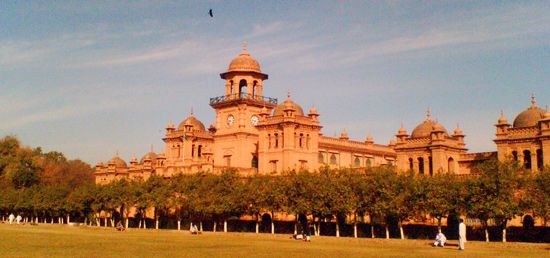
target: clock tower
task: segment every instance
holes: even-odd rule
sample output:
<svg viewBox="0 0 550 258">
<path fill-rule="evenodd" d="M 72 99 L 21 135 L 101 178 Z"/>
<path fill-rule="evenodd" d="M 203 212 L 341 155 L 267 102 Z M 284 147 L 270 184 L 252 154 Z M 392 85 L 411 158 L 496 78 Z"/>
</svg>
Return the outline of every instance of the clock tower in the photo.
<svg viewBox="0 0 550 258">
<path fill-rule="evenodd" d="M 225 95 L 215 97 L 210 99 L 210 106 L 215 109 L 216 115 L 216 121 L 211 130 L 213 131 L 216 144 L 214 152 L 214 167 L 234 167 L 244 170 L 248 169 L 252 172 L 258 168 L 258 137 L 259 133 L 256 127 L 260 119 L 261 114 L 268 113 L 277 105 L 277 99 L 263 96 L 263 81 L 268 79 L 268 75 L 261 72 L 259 63 L 249 54 L 244 46 L 241 54 L 232 60 L 226 72 L 220 74 L 220 76 L 225 82 Z"/>
</svg>

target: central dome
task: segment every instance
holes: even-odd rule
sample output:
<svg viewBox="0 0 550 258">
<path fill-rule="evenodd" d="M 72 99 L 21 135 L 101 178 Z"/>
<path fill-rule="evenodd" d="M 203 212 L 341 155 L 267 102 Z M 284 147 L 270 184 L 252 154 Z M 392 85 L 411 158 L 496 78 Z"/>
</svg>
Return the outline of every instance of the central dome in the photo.
<svg viewBox="0 0 550 258">
<path fill-rule="evenodd" d="M 280 116 L 284 115 L 284 110 L 285 110 L 287 106 L 292 108 L 295 110 L 295 114 L 299 116 L 304 116 L 303 108 L 288 98 L 284 103 L 277 105 L 278 106 L 274 109 L 273 116 Z"/>
<path fill-rule="evenodd" d="M 109 159 L 108 164 L 114 164 L 116 168 L 127 168 L 127 166 L 126 162 L 119 157 L 118 154 L 110 160 Z"/>
<path fill-rule="evenodd" d="M 245 48 L 240 55 L 233 59 L 229 65 L 227 73 L 228 72 L 256 72 L 261 73 L 259 62 L 249 55 Z"/>
<path fill-rule="evenodd" d="M 411 134 L 411 138 L 423 138 L 430 137 L 431 133 L 437 125 L 437 129 L 441 130 L 442 129 L 447 135 L 447 132 L 445 128 L 429 118 L 428 117 L 425 121 L 420 124 L 413 130 Z"/>
<path fill-rule="evenodd" d="M 204 124 L 197 119 L 192 113 L 189 117 L 179 124 L 178 129 L 182 131 L 185 130 L 185 125 L 189 125 L 193 126 L 193 131 L 206 131 Z"/>
<path fill-rule="evenodd" d="M 543 119 L 546 112 L 546 111 L 536 106 L 535 96 L 532 96 L 531 105 L 530 107 L 522 112 L 515 118 L 513 123 L 513 127 L 530 127 L 535 126 L 537 125 L 539 120 Z"/>
</svg>

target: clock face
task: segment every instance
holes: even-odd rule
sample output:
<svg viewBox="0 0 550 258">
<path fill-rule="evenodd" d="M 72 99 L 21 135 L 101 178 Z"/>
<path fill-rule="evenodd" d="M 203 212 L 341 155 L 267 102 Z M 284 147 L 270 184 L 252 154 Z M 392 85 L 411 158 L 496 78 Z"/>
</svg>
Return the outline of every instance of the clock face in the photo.
<svg viewBox="0 0 550 258">
<path fill-rule="evenodd" d="M 259 118 L 255 115 L 253 115 L 250 119 L 251 124 L 254 126 L 256 126 L 258 124 Z"/>
<path fill-rule="evenodd" d="M 234 124 L 235 120 L 234 116 L 233 115 L 229 115 L 227 118 L 227 124 L 228 126 L 232 126 Z"/>
</svg>

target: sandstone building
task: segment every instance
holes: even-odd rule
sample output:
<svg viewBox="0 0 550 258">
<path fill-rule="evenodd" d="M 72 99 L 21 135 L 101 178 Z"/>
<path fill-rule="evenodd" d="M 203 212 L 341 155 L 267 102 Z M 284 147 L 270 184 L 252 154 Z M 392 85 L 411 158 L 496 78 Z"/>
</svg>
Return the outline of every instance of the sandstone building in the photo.
<svg viewBox="0 0 550 258">
<path fill-rule="evenodd" d="M 274 98 L 264 96 L 264 83 L 268 78 L 268 74 L 262 72 L 259 63 L 245 50 L 231 61 L 227 70 L 219 75 L 224 82 L 223 95 L 210 99 L 210 105 L 216 113 L 216 121 L 207 127 L 192 113 L 177 126 L 168 122 L 164 138 L 165 150 L 159 153 L 151 151 L 138 160 L 134 156 L 128 164 L 117 155 L 106 163 L 98 162 L 95 173 L 97 183 L 106 183 L 118 178 L 146 178 L 154 174 L 169 177 L 178 173 L 194 173 L 200 171 L 219 171 L 225 168 L 234 167 L 244 174 L 260 173 L 278 174 L 285 170 L 304 169 L 314 170 L 324 166 L 335 168 L 344 167 L 358 169 L 374 166 L 394 165 L 401 171 L 411 170 L 417 173 L 429 175 L 442 172 L 465 174 L 472 173 L 476 163 L 494 157 L 503 160 L 511 158 L 521 162 L 525 168 L 535 171 L 550 163 L 550 112 L 537 107 L 534 97 L 529 108 L 518 115 L 511 126 L 502 114 L 496 125 L 496 152 L 468 153 L 465 142 L 465 135 L 458 126 L 451 135 L 440 123 L 431 119 L 429 111 L 425 119 L 408 134 L 406 128 L 401 127 L 389 145 L 375 144 L 370 136 L 363 141 L 350 140 L 344 129 L 339 137 L 328 137 L 321 133 L 320 115 L 315 107 L 311 107 L 306 114 L 300 105 L 291 100 L 290 93 L 281 104 Z"/>
</svg>

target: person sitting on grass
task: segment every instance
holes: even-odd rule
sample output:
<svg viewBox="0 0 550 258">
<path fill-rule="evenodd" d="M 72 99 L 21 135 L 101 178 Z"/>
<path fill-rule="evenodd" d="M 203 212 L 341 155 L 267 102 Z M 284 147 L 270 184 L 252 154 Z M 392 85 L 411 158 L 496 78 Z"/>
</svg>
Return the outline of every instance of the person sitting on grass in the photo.
<svg viewBox="0 0 550 258">
<path fill-rule="evenodd" d="M 124 231 L 125 229 L 125 228 L 121 222 L 122 221 L 119 221 L 116 226 L 116 230 L 119 231 Z"/>
<path fill-rule="evenodd" d="M 198 229 L 196 225 L 192 224 L 191 223 L 190 232 L 192 234 L 199 234 L 201 233 Z"/>
<path fill-rule="evenodd" d="M 436 246 L 444 247 L 445 244 L 447 239 L 446 240 L 446 236 L 441 232 L 439 232 L 436 236 L 436 237 L 435 241 L 433 245 Z"/>
</svg>

